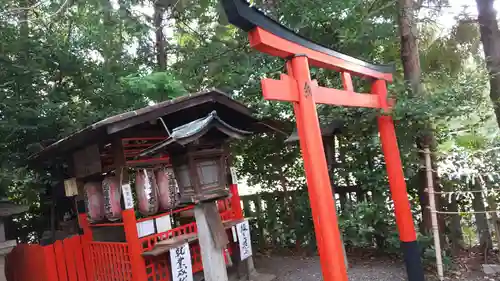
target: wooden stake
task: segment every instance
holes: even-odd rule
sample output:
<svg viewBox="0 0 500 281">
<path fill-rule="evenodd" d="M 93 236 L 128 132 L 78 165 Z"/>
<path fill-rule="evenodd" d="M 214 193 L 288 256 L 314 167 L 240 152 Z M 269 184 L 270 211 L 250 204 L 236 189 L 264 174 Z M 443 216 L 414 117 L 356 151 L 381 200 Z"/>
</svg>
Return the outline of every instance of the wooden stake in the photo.
<svg viewBox="0 0 500 281">
<path fill-rule="evenodd" d="M 228 281 L 227 271 L 223 253 L 224 248 L 221 241 L 226 240 L 227 242 L 227 236 L 218 213 L 216 203 L 214 202 L 206 202 L 195 206 L 194 211 L 198 232 L 199 241 L 204 271 L 204 276 L 206 281 Z M 222 228 L 222 233 L 217 232 Z"/>
<path fill-rule="evenodd" d="M 429 201 L 429 205 L 431 216 L 431 222 L 432 226 L 434 243 L 436 255 L 436 264 L 438 275 L 439 280 L 443 281 L 444 279 L 442 256 L 438 223 L 436 209 L 435 196 L 433 182 L 433 175 L 431 161 L 431 154 L 430 150 L 427 146 L 424 150 L 425 157 L 425 161 L 427 180 L 427 189 Z"/>
</svg>

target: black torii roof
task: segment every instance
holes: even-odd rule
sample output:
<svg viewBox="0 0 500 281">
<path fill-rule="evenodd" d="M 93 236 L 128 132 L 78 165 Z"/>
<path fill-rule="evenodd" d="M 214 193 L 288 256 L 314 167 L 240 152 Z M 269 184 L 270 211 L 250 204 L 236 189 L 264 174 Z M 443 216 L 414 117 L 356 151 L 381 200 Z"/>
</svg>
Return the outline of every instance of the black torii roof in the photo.
<svg viewBox="0 0 500 281">
<path fill-rule="evenodd" d="M 267 16 L 255 7 L 251 7 L 249 3 L 245 0 L 221 0 L 223 6 L 229 22 L 234 25 L 247 32 L 248 32 L 258 26 L 282 38 L 302 46 L 340 59 L 353 64 L 358 65 L 383 73 L 393 73 L 395 70 L 394 65 L 376 65 L 338 52 L 304 37 Z"/>
</svg>

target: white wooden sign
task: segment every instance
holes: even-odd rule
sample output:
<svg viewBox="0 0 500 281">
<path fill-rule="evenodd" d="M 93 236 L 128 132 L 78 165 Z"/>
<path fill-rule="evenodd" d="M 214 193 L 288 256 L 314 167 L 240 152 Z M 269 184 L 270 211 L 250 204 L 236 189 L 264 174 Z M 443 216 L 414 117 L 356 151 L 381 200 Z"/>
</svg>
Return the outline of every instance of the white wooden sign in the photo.
<svg viewBox="0 0 500 281">
<path fill-rule="evenodd" d="M 250 232 L 249 221 L 245 221 L 236 225 L 239 243 L 240 252 L 241 260 L 245 260 L 246 259 L 252 255 L 252 250 Z"/>
<path fill-rule="evenodd" d="M 193 281 L 192 267 L 191 256 L 188 242 L 185 244 L 179 247 L 170 250 L 170 256 L 172 275 L 172 281 Z"/>
<path fill-rule="evenodd" d="M 72 178 L 64 180 L 65 194 L 68 197 L 74 196 L 78 195 L 78 187 L 76 178 Z"/>
<path fill-rule="evenodd" d="M 172 229 L 171 221 L 170 219 L 170 215 L 165 215 L 167 216 L 160 217 L 155 219 L 156 229 L 157 233 L 165 232 Z"/>
<path fill-rule="evenodd" d="M 154 220 L 146 220 L 148 221 L 138 222 L 137 225 L 137 229 L 139 238 L 141 238 L 150 235 L 155 234 L 155 227 Z"/>
<path fill-rule="evenodd" d="M 237 184 L 238 179 L 237 178 L 236 171 L 235 167 L 230 167 L 230 171 L 233 185 L 234 184 Z"/>
<path fill-rule="evenodd" d="M 237 242 L 238 241 L 237 237 L 237 233 L 236 226 L 232 226 L 231 233 L 232 231 L 233 241 L 233 242 Z"/>
<path fill-rule="evenodd" d="M 125 209 L 130 209 L 134 207 L 134 202 L 132 194 L 131 186 L 128 182 L 127 184 L 122 185 L 122 192 L 124 200 L 124 203 Z"/>
</svg>

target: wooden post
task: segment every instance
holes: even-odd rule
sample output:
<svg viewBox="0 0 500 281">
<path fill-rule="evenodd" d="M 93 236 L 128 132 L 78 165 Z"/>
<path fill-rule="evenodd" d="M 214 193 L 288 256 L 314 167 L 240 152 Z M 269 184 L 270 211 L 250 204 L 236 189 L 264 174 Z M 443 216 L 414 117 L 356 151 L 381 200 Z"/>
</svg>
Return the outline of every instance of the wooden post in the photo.
<svg viewBox="0 0 500 281">
<path fill-rule="evenodd" d="M 132 281 L 142 281 L 147 280 L 146 268 L 144 259 L 142 256 L 142 246 L 138 236 L 137 227 L 137 223 L 135 215 L 134 209 L 127 209 L 122 211 L 122 215 L 123 219 L 125 235 L 128 246 L 130 258 L 132 273 Z"/>
<path fill-rule="evenodd" d="M 229 242 L 225 231 L 215 202 L 207 202 L 205 203 L 201 203 L 195 206 L 194 211 L 198 231 L 198 235 L 204 271 L 204 276 L 206 281 L 227 281 L 228 277 L 223 253 L 225 245 Z"/>
<path fill-rule="evenodd" d="M 87 215 L 85 211 L 84 201 L 82 200 L 77 201 L 78 213 L 79 213 L 78 217 L 79 225 L 83 232 L 82 239 L 82 245 L 85 264 L 85 268 L 88 280 L 95 280 L 94 275 L 93 263 L 91 259 L 90 246 L 91 241 L 92 243 L 93 237 L 92 230 L 89 223 Z"/>
<path fill-rule="evenodd" d="M 122 216 L 125 235 L 125 238 L 127 242 L 129 251 L 132 275 L 132 281 L 143 281 L 148 280 L 147 277 L 146 266 L 145 261 L 142 255 L 143 250 L 137 229 L 137 220 L 133 206 L 129 208 L 126 207 L 122 212 Z M 129 178 L 124 155 L 122 143 L 120 138 L 114 139 L 112 144 L 113 154 L 113 165 L 115 169 L 116 176 L 120 179 L 122 190 L 124 186 L 129 185 Z"/>
<path fill-rule="evenodd" d="M 256 194 L 255 197 L 256 215 L 257 225 L 259 238 L 258 236 L 259 246 L 264 247 L 266 243 L 265 244 L 264 227 L 264 221 L 262 217 L 262 204 L 260 194 Z M 295 212 L 295 209 L 291 210 Z"/>
<path fill-rule="evenodd" d="M 241 209 L 241 204 L 240 200 L 241 200 L 238 190 L 237 184 L 235 183 L 234 183 L 230 185 L 230 191 L 232 195 L 231 200 L 231 204 L 233 212 L 235 219 L 241 219 L 244 217 L 242 207 Z"/>
<path fill-rule="evenodd" d="M 147 280 L 146 266 L 145 261 L 142 255 L 143 250 L 142 245 L 140 241 L 137 229 L 137 220 L 135 214 L 134 207 L 127 209 L 122 210 L 122 216 L 124 228 L 125 236 L 128 246 L 130 258 L 132 273 L 132 281 L 142 281 Z M 129 184 L 128 179 L 128 173 L 125 167 L 116 172 L 118 173 L 121 179 L 121 185 L 123 186 Z"/>
<path fill-rule="evenodd" d="M 436 209 L 435 196 L 433 182 L 433 174 L 431 160 L 431 150 L 427 147 L 424 148 L 425 160 L 426 171 L 427 181 L 427 189 L 429 201 L 429 205 L 430 209 L 434 243 L 436 255 L 436 264 L 438 275 L 439 280 L 442 281 L 444 280 L 442 257 L 439 230 Z"/>
</svg>

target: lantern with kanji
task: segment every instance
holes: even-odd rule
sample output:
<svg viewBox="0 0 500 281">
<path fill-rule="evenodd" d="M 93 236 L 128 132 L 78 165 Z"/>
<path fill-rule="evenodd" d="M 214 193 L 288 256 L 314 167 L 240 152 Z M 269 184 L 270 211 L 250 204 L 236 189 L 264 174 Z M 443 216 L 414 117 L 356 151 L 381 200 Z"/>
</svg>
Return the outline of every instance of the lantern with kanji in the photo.
<svg viewBox="0 0 500 281">
<path fill-rule="evenodd" d="M 155 177 L 158 188 L 158 193 L 160 208 L 163 210 L 169 210 L 175 208 L 176 202 L 176 196 L 178 189 L 178 185 L 174 175 L 173 168 L 163 166 L 155 170 Z"/>
<path fill-rule="evenodd" d="M 153 169 L 147 169 L 143 168 L 136 171 L 136 190 L 138 202 L 139 212 L 146 216 L 153 215 L 158 212 L 159 208 L 158 195 L 158 188 Z"/>
<path fill-rule="evenodd" d="M 121 210 L 122 212 L 121 203 L 121 195 L 120 180 L 117 176 L 113 175 L 107 175 L 102 182 L 102 189 L 104 208 L 105 215 L 107 219 L 111 221 L 115 221 L 121 219 Z"/>
</svg>

